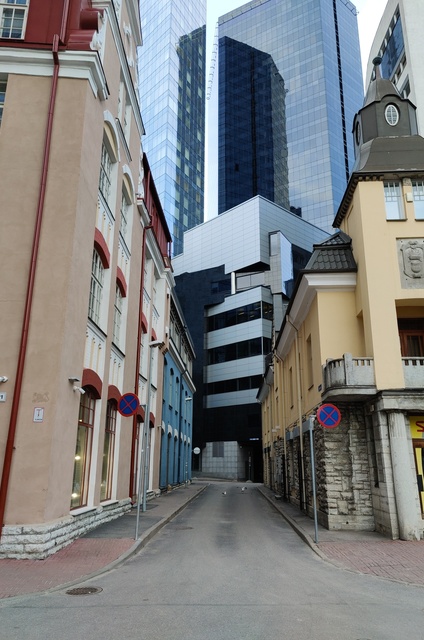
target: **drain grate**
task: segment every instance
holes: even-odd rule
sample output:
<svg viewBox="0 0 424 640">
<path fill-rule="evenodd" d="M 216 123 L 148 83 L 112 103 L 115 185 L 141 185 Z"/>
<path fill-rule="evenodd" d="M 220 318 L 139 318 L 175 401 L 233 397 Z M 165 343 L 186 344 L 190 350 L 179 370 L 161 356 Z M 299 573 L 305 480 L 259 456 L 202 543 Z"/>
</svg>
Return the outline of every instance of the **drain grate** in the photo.
<svg viewBox="0 0 424 640">
<path fill-rule="evenodd" d="M 76 588 L 66 591 L 67 596 L 68 595 L 90 595 L 98 593 L 99 593 L 104 589 L 97 587 L 79 587 L 81 588 Z"/>
</svg>

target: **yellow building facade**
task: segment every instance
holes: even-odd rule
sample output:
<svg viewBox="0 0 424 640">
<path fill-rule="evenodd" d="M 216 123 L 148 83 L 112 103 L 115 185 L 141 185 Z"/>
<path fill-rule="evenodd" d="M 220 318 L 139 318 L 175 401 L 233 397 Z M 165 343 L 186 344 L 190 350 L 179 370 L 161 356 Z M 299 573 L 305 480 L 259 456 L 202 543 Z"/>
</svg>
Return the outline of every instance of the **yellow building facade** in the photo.
<svg viewBox="0 0 424 640">
<path fill-rule="evenodd" d="M 376 79 L 370 86 L 363 106 L 354 120 L 356 161 L 348 186 L 334 222 L 339 232 L 314 248 L 314 253 L 298 281 L 274 347 L 272 364 L 267 371 L 257 398 L 262 404 L 265 483 L 311 514 L 313 505 L 310 437 L 314 438 L 318 520 L 328 528 L 378 530 L 393 538 L 416 539 L 424 537 L 423 465 L 424 401 L 424 139 L 417 134 L 414 106 L 407 100 L 402 99 L 390 82 L 381 78 L 377 69 Z M 323 405 L 331 405 L 335 424 L 325 424 Z"/>
</svg>

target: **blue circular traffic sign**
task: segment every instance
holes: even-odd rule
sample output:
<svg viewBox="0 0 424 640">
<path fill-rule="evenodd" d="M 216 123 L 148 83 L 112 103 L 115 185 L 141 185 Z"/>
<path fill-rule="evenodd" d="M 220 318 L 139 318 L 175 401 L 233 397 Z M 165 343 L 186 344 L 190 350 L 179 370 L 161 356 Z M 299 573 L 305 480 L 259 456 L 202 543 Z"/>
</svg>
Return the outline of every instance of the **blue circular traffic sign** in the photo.
<svg viewBox="0 0 424 640">
<path fill-rule="evenodd" d="M 131 393 L 127 393 L 122 395 L 118 403 L 118 410 L 121 415 L 128 417 L 134 415 L 137 411 L 139 407 L 139 399 L 135 394 Z"/>
<path fill-rule="evenodd" d="M 341 419 L 341 414 L 339 409 L 334 405 L 326 403 L 322 405 L 318 410 L 316 416 L 319 423 L 324 427 L 329 429 L 337 427 L 340 423 Z"/>
</svg>

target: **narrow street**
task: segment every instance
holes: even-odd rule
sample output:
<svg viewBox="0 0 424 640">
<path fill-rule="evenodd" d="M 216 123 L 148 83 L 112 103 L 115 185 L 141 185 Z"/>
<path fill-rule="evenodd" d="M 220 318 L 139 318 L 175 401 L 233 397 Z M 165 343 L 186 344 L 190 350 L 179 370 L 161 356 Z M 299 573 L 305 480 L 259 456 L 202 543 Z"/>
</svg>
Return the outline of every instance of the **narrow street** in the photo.
<svg viewBox="0 0 424 640">
<path fill-rule="evenodd" d="M 50 593 L 3 600 L 0 604 L 0 640 L 68 640 L 87 637 L 91 640 L 267 640 L 398 640 L 404 638 L 423 640 L 424 590 L 420 588 L 353 573 L 333 566 L 319 558 L 295 533 L 251 484 L 243 492 L 241 484 L 216 482 L 211 484 L 154 538 L 140 553 L 117 568 L 79 586 L 91 586 L 102 590 L 91 595 L 70 596 L 65 589 Z"/>
</svg>

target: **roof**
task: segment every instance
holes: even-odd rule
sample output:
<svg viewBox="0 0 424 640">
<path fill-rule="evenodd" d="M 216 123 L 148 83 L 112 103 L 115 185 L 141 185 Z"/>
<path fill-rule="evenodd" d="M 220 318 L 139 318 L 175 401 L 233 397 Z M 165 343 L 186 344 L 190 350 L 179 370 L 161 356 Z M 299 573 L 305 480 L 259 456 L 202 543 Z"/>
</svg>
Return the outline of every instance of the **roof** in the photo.
<svg viewBox="0 0 424 640">
<path fill-rule="evenodd" d="M 313 246 L 313 253 L 310 259 L 302 273 L 309 272 L 357 271 L 357 266 L 353 256 L 352 247 L 352 239 L 348 235 L 341 231 L 339 231 L 323 242 Z"/>
</svg>

